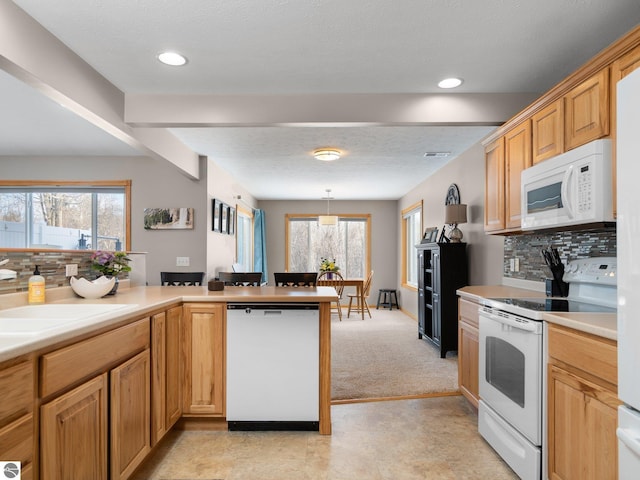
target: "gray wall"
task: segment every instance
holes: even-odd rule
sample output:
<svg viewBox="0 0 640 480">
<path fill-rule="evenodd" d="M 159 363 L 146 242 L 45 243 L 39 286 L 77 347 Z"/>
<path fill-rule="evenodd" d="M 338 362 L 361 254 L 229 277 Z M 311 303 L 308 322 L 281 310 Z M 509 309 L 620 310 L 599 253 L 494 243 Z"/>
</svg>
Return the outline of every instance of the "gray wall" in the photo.
<svg viewBox="0 0 640 480">
<path fill-rule="evenodd" d="M 194 181 L 181 174 L 178 169 L 167 162 L 157 161 L 147 157 L 68 157 L 26 158 L 0 157 L 0 177 L 4 180 L 132 180 L 131 233 L 131 251 L 147 252 L 147 281 L 151 285 L 160 283 L 160 271 L 206 271 L 206 237 L 209 223 L 207 202 L 206 161 L 201 159 L 201 180 Z M 194 207 L 194 230 L 158 231 L 144 230 L 143 225 L 143 210 L 148 207 Z M 190 267 L 175 267 L 177 256 L 190 257 Z"/>
<path fill-rule="evenodd" d="M 396 285 L 397 269 L 396 253 L 399 247 L 399 232 L 400 228 L 397 201 L 346 201 L 332 200 L 330 210 L 332 214 L 371 214 L 371 268 L 375 271 L 372 283 L 370 302 L 377 300 L 377 293 L 379 288 L 392 288 Z M 267 257 L 269 273 L 269 281 L 273 282 L 273 272 L 284 271 L 285 265 L 285 214 L 326 214 L 327 205 L 325 201 L 317 201 L 259 201 L 257 206 L 265 211 L 267 230 Z"/>
<path fill-rule="evenodd" d="M 469 284 L 474 285 L 502 284 L 503 270 L 504 242 L 503 237 L 496 235 L 485 235 L 484 230 L 484 183 L 485 175 L 484 152 L 482 145 L 476 144 L 405 195 L 398 203 L 398 214 L 405 208 L 423 199 L 423 228 L 435 226 L 442 230 L 444 219 L 444 206 L 446 193 L 450 184 L 455 183 L 459 187 L 461 202 L 468 205 L 468 223 L 459 225 L 460 230 L 464 233 L 463 241 L 467 243 L 467 251 L 469 263 Z M 409 314 L 417 317 L 417 292 L 413 289 L 400 287 L 400 272 L 399 270 L 396 281 L 405 299 L 402 306 Z M 396 260 L 400 264 L 400 251 Z"/>
</svg>

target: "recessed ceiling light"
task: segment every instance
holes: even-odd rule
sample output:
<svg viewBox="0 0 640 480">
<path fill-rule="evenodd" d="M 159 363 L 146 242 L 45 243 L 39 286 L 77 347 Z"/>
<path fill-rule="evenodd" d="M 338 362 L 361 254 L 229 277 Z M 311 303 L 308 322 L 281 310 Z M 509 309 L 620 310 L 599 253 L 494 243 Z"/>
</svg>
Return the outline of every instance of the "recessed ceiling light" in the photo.
<svg viewBox="0 0 640 480">
<path fill-rule="evenodd" d="M 167 65 L 174 66 L 181 66 L 187 64 L 187 59 L 182 55 L 178 53 L 174 52 L 163 52 L 158 55 L 158 60 L 163 63 Z"/>
<path fill-rule="evenodd" d="M 462 79 L 458 78 L 448 78 L 444 79 L 438 83 L 438 87 L 445 89 L 455 88 L 459 86 L 463 83 Z"/>
<path fill-rule="evenodd" d="M 339 159 L 341 155 L 340 151 L 334 149 L 324 148 L 313 151 L 313 155 L 315 159 L 322 161 L 334 161 Z"/>
</svg>

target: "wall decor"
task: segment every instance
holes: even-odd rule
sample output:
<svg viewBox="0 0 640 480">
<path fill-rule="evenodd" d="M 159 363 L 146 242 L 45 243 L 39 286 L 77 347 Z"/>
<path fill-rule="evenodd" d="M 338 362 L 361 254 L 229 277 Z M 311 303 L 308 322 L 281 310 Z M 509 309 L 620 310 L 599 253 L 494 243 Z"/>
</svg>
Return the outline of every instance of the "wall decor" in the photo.
<svg viewBox="0 0 640 480">
<path fill-rule="evenodd" d="M 228 226 L 228 232 L 231 236 L 235 234 L 235 229 L 236 209 L 233 207 L 229 207 Z"/>
<path fill-rule="evenodd" d="M 430 227 L 426 229 L 425 230 L 424 235 L 421 243 L 431 243 L 436 242 L 437 239 L 438 229 L 437 227 Z"/>
<path fill-rule="evenodd" d="M 144 208 L 144 229 L 149 230 L 165 230 L 188 229 L 193 229 L 194 209 L 185 207 L 177 207 L 173 208 Z"/>
<path fill-rule="evenodd" d="M 220 231 L 225 234 L 228 233 L 228 228 L 229 206 L 223 203 L 222 205 L 221 203 L 220 224 Z"/>
<path fill-rule="evenodd" d="M 217 199 L 212 199 L 212 230 L 215 232 L 221 232 L 221 210 L 222 202 Z"/>
</svg>

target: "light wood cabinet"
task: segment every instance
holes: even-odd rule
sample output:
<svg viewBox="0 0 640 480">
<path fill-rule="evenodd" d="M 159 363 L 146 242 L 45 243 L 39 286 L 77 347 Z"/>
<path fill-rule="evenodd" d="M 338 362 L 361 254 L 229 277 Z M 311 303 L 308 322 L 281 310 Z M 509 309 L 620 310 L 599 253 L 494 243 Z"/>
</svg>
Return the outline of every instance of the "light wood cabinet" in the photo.
<svg viewBox="0 0 640 480">
<path fill-rule="evenodd" d="M 532 116 L 532 163 L 535 164 L 564 152 L 564 99 L 560 98 L 544 108 Z"/>
<path fill-rule="evenodd" d="M 182 415 L 182 373 L 180 353 L 182 321 L 182 307 L 175 307 L 152 316 L 151 320 L 152 350 L 152 425 L 151 439 L 153 446 L 163 437 Z"/>
<path fill-rule="evenodd" d="M 182 350 L 185 363 L 183 390 L 183 413 L 201 416 L 223 416 L 225 412 L 224 402 L 225 398 L 224 386 L 225 382 L 225 346 L 226 304 L 184 304 L 183 311 Z"/>
<path fill-rule="evenodd" d="M 505 134 L 505 214 L 506 229 L 520 229 L 522 216 L 521 207 L 521 172 L 525 169 L 531 166 L 531 120 L 526 121 L 512 129 Z"/>
<path fill-rule="evenodd" d="M 40 424 L 41 449 L 40 462 L 40 477 L 49 480 L 86 479 L 107 480 L 107 446 L 108 430 L 107 426 L 108 408 L 108 381 L 107 372 L 87 382 L 41 407 Z"/>
<path fill-rule="evenodd" d="M 574 88 L 565 95 L 565 141 L 567 151 L 609 134 L 610 107 L 609 68 L 607 67 Z"/>
<path fill-rule="evenodd" d="M 0 389 L 2 396 L 0 403 L 0 459 L 7 461 L 21 461 L 21 478 L 30 478 L 33 467 L 34 452 L 37 447 L 34 441 L 34 422 L 33 409 L 35 398 L 35 368 L 33 360 L 30 356 L 29 358 L 6 362 L 0 367 Z"/>
<path fill-rule="evenodd" d="M 617 479 L 617 408 L 620 403 L 617 397 L 617 351 L 616 342 L 555 325 L 549 325 L 548 406 L 548 445 L 549 451 L 548 466 L 549 478 L 553 480 L 590 480 Z"/>
<path fill-rule="evenodd" d="M 486 232 L 491 232 L 504 230 L 505 226 L 505 186 L 504 137 L 500 137 L 485 147 L 485 209 L 484 228 Z"/>
<path fill-rule="evenodd" d="M 465 299 L 459 298 L 458 313 L 459 311 L 458 334 L 458 376 L 459 388 L 463 396 L 464 396 L 478 409 L 479 395 L 479 316 L 478 312 L 479 304 Z"/>
</svg>

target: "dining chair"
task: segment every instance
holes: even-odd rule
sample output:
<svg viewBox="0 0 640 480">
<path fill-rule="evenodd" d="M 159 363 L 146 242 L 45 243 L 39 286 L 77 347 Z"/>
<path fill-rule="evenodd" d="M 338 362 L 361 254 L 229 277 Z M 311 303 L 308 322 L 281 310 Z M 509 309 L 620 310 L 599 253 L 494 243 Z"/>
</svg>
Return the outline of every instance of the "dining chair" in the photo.
<svg viewBox="0 0 640 480">
<path fill-rule="evenodd" d="M 363 286 L 362 298 L 359 297 L 357 293 L 348 293 L 349 300 L 347 317 L 349 317 L 352 309 L 356 312 L 360 312 L 363 310 L 367 312 L 371 319 L 371 315 L 368 304 L 367 299 L 370 294 L 372 279 L 374 272 L 373 269 L 368 276 Z M 357 301 L 355 307 L 351 307 L 354 299 Z"/>
<path fill-rule="evenodd" d="M 205 274 L 204 272 L 161 272 L 161 286 L 199 286 L 203 285 L 203 282 Z"/>
<path fill-rule="evenodd" d="M 260 286 L 262 278 L 262 272 L 219 272 L 218 277 L 220 281 L 224 282 L 225 286 Z"/>
<path fill-rule="evenodd" d="M 341 300 L 343 293 L 344 289 L 343 276 L 338 272 L 321 272 L 318 278 L 318 281 L 323 280 L 323 286 L 327 286 L 332 287 L 335 289 L 338 296 L 337 300 L 335 301 L 338 314 L 340 322 L 342 320 L 341 309 Z"/>
<path fill-rule="evenodd" d="M 274 273 L 274 277 L 276 286 L 311 287 L 316 286 L 317 276 L 317 272 L 282 272 L 278 273 Z"/>
</svg>

